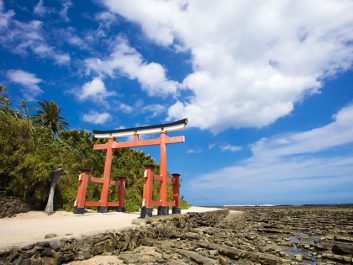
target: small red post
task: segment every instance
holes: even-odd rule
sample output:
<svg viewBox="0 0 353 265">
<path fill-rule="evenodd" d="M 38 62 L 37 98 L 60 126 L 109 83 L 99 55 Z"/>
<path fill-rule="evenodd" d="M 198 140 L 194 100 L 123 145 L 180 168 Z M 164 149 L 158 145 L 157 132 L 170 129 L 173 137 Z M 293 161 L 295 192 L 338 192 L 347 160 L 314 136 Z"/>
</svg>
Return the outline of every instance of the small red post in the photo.
<svg viewBox="0 0 353 265">
<path fill-rule="evenodd" d="M 180 193 L 179 189 L 180 185 L 180 174 L 176 173 L 175 173 L 173 174 L 172 174 L 173 192 L 173 197 L 174 205 L 172 209 L 172 214 L 179 214 L 181 213 L 180 206 Z"/>
<path fill-rule="evenodd" d="M 85 211 L 85 207 L 86 197 L 87 187 L 89 179 L 89 172 L 92 170 L 84 168 L 80 170 L 79 181 L 78 189 L 76 199 L 74 204 L 74 208 L 73 213 L 76 214 L 83 214 Z"/>
<path fill-rule="evenodd" d="M 161 201 L 161 206 L 158 207 L 158 215 L 168 215 L 169 210 L 168 201 L 168 188 L 167 163 L 166 142 L 166 140 L 167 136 L 165 131 L 160 132 L 160 170 L 161 180 L 159 193 L 159 197 Z"/>
<path fill-rule="evenodd" d="M 107 147 L 105 164 L 103 178 L 103 184 L 101 192 L 100 201 L 101 204 L 98 210 L 100 213 L 104 213 L 108 212 L 108 194 L 110 181 L 110 177 L 112 161 L 112 146 L 116 138 L 112 137 L 111 136 L 108 140 Z"/>
<path fill-rule="evenodd" d="M 124 176 L 120 176 L 118 181 L 119 183 L 118 199 L 119 205 L 117 211 L 120 212 L 125 212 L 124 201 L 125 203 L 125 191 L 126 177 Z"/>
<path fill-rule="evenodd" d="M 152 198 L 153 178 L 153 172 L 154 166 L 149 164 L 148 165 L 144 165 L 145 169 L 144 176 L 144 182 L 143 195 L 141 213 L 141 218 L 143 218 L 147 216 L 152 216 Z"/>
</svg>

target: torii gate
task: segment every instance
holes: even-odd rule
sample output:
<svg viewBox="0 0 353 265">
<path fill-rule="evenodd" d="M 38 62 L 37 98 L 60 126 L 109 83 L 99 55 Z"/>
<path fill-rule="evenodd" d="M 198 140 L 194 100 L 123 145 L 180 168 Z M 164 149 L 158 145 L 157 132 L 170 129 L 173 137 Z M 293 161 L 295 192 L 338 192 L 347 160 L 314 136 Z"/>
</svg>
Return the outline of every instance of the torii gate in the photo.
<svg viewBox="0 0 353 265">
<path fill-rule="evenodd" d="M 84 206 L 97 206 L 99 212 L 103 213 L 108 212 L 108 206 L 118 206 L 118 211 L 124 211 L 124 198 L 125 178 L 119 178 L 119 181 L 111 181 L 110 177 L 112 162 L 112 150 L 116 148 L 124 148 L 159 145 L 160 147 L 160 175 L 153 174 L 153 166 L 149 165 L 145 165 L 144 183 L 144 187 L 141 213 L 141 217 L 152 216 L 152 207 L 158 206 L 158 215 L 167 215 L 169 210 L 169 206 L 173 207 L 173 214 L 180 213 L 179 174 L 172 174 L 173 178 L 169 179 L 167 173 L 167 167 L 166 144 L 181 143 L 185 141 L 184 136 L 168 137 L 167 132 L 183 129 L 187 124 L 188 120 L 185 119 L 174 122 L 165 124 L 139 127 L 123 129 L 103 131 L 93 130 L 94 138 L 105 138 L 109 140 L 104 144 L 95 144 L 93 150 L 106 150 L 106 156 L 103 179 L 89 177 L 87 169 L 82 171 L 79 179 L 80 181 L 75 204 L 74 213 L 84 213 Z M 99 202 L 86 202 L 85 200 L 88 180 L 89 181 L 103 184 Z M 108 192 L 110 184 L 119 187 L 119 199 L 118 203 L 112 202 L 108 202 Z M 153 180 L 157 180 L 161 182 L 159 192 L 159 201 L 152 201 L 152 194 Z M 140 140 L 138 136 L 146 134 L 155 134 L 160 133 L 160 138 Z M 173 183 L 173 201 L 169 203 L 167 189 L 169 183 Z M 123 142 L 115 141 L 120 137 L 126 137 L 133 136 L 133 141 Z"/>
</svg>

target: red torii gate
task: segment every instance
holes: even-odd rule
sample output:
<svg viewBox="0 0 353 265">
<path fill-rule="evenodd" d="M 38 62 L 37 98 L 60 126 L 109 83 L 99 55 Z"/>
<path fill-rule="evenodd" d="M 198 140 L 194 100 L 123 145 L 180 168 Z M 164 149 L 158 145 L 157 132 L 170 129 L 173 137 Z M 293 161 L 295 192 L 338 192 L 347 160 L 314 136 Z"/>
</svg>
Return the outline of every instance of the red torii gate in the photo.
<svg viewBox="0 0 353 265">
<path fill-rule="evenodd" d="M 145 164 L 144 187 L 141 213 L 141 217 L 152 216 L 152 207 L 158 206 L 158 215 L 167 215 L 171 205 L 173 208 L 172 213 L 180 213 L 179 174 L 172 174 L 173 178 L 168 178 L 167 171 L 167 167 L 166 144 L 181 143 L 185 141 L 184 136 L 168 137 L 167 132 L 183 129 L 189 120 L 185 119 L 174 122 L 165 124 L 132 128 L 104 131 L 93 130 L 94 138 L 107 138 L 108 142 L 104 144 L 95 144 L 93 150 L 106 150 L 106 157 L 103 178 L 95 178 L 89 176 L 89 171 L 84 169 L 81 172 L 79 180 L 80 180 L 75 204 L 74 213 L 84 213 L 84 206 L 97 206 L 99 212 L 103 213 L 108 212 L 108 207 L 118 207 L 118 211 L 124 211 L 124 200 L 125 178 L 121 177 L 118 181 L 111 181 L 110 177 L 112 161 L 113 148 L 125 148 L 158 145 L 160 146 L 160 175 L 153 174 L 153 166 Z M 89 181 L 103 184 L 99 202 L 86 202 L 86 195 L 87 185 Z M 118 187 L 118 202 L 108 202 L 108 192 L 110 184 Z M 157 180 L 161 182 L 159 192 L 159 201 L 152 201 L 152 196 L 153 180 Z M 139 135 L 154 133 L 160 133 L 160 138 L 140 140 Z M 169 203 L 167 190 L 169 182 L 173 184 L 173 201 Z M 128 142 L 116 142 L 117 137 L 126 137 L 133 136 L 133 140 Z"/>
</svg>

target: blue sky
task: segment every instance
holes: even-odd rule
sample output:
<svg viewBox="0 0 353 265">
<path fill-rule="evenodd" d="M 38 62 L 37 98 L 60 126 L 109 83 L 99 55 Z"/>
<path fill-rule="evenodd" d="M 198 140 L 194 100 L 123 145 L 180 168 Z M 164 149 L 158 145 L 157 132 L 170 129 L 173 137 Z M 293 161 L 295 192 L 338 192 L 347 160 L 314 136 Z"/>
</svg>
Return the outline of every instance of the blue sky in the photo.
<svg viewBox="0 0 353 265">
<path fill-rule="evenodd" d="M 165 1 L 158 0 L 130 1 L 24 1 L 0 1 L 0 80 L 6 87 L 14 105 L 22 99 L 26 99 L 30 105 L 35 105 L 37 100 L 52 99 L 58 103 L 71 128 L 88 130 L 123 128 L 162 123 L 189 118 L 188 128 L 171 135 L 185 135 L 187 143 L 168 146 L 168 167 L 170 172 L 182 173 L 182 193 L 191 203 L 202 205 L 251 204 L 353 203 L 353 15 L 353 1 L 235 1 L 229 0 L 215 1 L 187 0 Z M 159 161 L 157 146 L 142 149 Z"/>
</svg>

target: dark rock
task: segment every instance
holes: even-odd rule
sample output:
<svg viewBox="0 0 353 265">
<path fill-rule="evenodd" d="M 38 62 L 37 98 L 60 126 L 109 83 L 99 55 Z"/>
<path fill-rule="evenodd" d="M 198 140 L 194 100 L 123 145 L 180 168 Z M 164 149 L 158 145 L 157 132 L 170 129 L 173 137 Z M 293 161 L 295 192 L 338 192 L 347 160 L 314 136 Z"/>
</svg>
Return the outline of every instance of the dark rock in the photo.
<svg viewBox="0 0 353 265">
<path fill-rule="evenodd" d="M 60 242 L 58 241 L 52 241 L 50 242 L 50 246 L 54 251 L 58 251 L 60 248 Z"/>
<path fill-rule="evenodd" d="M 348 254 L 353 254 L 353 244 L 349 243 L 335 243 L 332 247 L 332 252 L 335 254 L 341 255 Z"/>
<path fill-rule="evenodd" d="M 52 233 L 45 235 L 46 236 L 43 238 L 48 239 L 52 238 L 57 237 L 57 234 L 53 233 Z"/>
<path fill-rule="evenodd" d="M 0 196 L 0 218 L 9 217 L 15 217 L 17 213 L 28 212 L 30 209 L 29 205 L 25 203 L 19 198 L 11 196 Z"/>
<path fill-rule="evenodd" d="M 56 256 L 56 252 L 50 248 L 44 248 L 46 249 L 42 250 L 41 255 L 43 257 L 54 257 Z"/>
<path fill-rule="evenodd" d="M 199 264 L 208 265 L 214 265 L 219 264 L 218 261 L 217 261 L 213 259 L 207 258 L 195 252 L 181 249 L 175 249 L 176 252 L 180 254 L 189 258 Z"/>
</svg>

